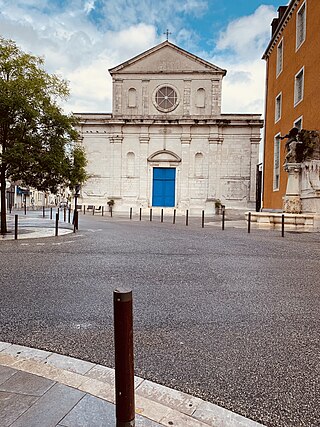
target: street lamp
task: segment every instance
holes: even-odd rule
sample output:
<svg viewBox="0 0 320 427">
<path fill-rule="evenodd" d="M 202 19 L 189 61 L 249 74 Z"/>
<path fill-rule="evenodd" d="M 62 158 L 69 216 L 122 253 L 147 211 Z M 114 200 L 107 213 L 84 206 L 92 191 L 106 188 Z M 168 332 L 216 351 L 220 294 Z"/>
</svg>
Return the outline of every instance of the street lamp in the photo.
<svg viewBox="0 0 320 427">
<path fill-rule="evenodd" d="M 79 230 L 78 229 L 78 217 L 77 202 L 78 198 L 80 195 L 80 184 L 76 184 L 75 187 L 75 195 L 74 193 L 75 203 L 74 219 L 73 221 L 75 229 Z"/>
</svg>

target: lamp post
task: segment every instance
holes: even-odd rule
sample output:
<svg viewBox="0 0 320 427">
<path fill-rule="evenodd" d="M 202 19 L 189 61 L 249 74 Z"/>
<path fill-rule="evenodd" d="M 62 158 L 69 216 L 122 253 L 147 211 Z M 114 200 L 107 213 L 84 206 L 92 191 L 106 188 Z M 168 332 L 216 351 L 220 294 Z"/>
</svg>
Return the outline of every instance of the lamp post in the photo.
<svg viewBox="0 0 320 427">
<path fill-rule="evenodd" d="M 74 220 L 73 219 L 75 229 L 79 230 L 78 229 L 78 217 L 77 202 L 78 198 L 80 195 L 80 184 L 76 184 L 75 187 L 75 192 L 74 196 L 75 200 Z"/>
</svg>

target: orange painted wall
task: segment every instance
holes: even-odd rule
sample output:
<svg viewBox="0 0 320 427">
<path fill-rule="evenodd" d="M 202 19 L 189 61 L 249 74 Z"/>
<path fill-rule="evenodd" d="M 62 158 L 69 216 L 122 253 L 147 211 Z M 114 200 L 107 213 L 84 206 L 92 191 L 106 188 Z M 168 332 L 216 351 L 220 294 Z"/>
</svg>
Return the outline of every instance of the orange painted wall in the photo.
<svg viewBox="0 0 320 427">
<path fill-rule="evenodd" d="M 303 116 L 303 129 L 320 129 L 320 110 L 319 106 L 320 88 L 320 37 L 319 33 L 320 15 L 320 0 L 306 0 L 306 39 L 296 52 L 296 14 L 304 1 L 300 0 L 292 15 L 280 35 L 279 39 L 267 59 L 267 90 L 265 124 L 264 173 L 263 209 L 282 209 L 283 197 L 286 191 L 287 175 L 282 166 L 284 162 L 285 152 L 285 139 L 281 143 L 280 174 L 280 186 L 278 191 L 273 191 L 274 151 L 274 136 L 280 132 L 283 137 L 293 126 L 298 117 Z M 304 95 L 302 101 L 294 108 L 294 92 L 295 76 L 303 66 L 304 68 Z M 277 50 L 278 44 L 283 37 L 283 70 L 277 78 L 276 76 Z M 282 108 L 281 119 L 275 124 L 275 99 L 282 91 Z"/>
</svg>

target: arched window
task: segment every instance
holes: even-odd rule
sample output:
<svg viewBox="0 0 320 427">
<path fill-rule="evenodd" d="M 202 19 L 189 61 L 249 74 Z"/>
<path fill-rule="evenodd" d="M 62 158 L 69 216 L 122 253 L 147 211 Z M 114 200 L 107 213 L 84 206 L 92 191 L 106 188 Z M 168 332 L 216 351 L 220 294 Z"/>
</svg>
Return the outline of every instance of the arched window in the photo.
<svg viewBox="0 0 320 427">
<path fill-rule="evenodd" d="M 130 88 L 128 92 L 128 107 L 136 107 L 136 89 L 134 88 Z"/>
<path fill-rule="evenodd" d="M 135 170 L 135 154 L 132 152 L 128 152 L 127 155 L 127 163 L 126 167 L 127 171 L 127 176 L 132 177 L 134 176 Z"/>
<path fill-rule="evenodd" d="M 197 91 L 196 96 L 196 107 L 202 108 L 205 107 L 205 89 L 201 88 L 200 87 Z"/>
<path fill-rule="evenodd" d="M 204 176 L 203 175 L 203 154 L 199 152 L 195 154 L 195 176 L 198 177 Z"/>
</svg>

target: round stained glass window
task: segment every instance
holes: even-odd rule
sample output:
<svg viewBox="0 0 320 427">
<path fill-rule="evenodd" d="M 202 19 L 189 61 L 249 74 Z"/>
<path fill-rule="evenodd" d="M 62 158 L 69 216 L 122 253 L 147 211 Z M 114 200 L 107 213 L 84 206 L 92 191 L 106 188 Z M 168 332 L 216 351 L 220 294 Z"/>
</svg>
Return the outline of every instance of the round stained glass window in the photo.
<svg viewBox="0 0 320 427">
<path fill-rule="evenodd" d="M 178 103 L 178 97 L 177 93 L 174 88 L 173 88 L 169 86 L 163 86 L 156 91 L 155 96 L 155 103 L 158 110 L 165 112 L 171 111 L 173 110 L 177 107 Z"/>
</svg>

